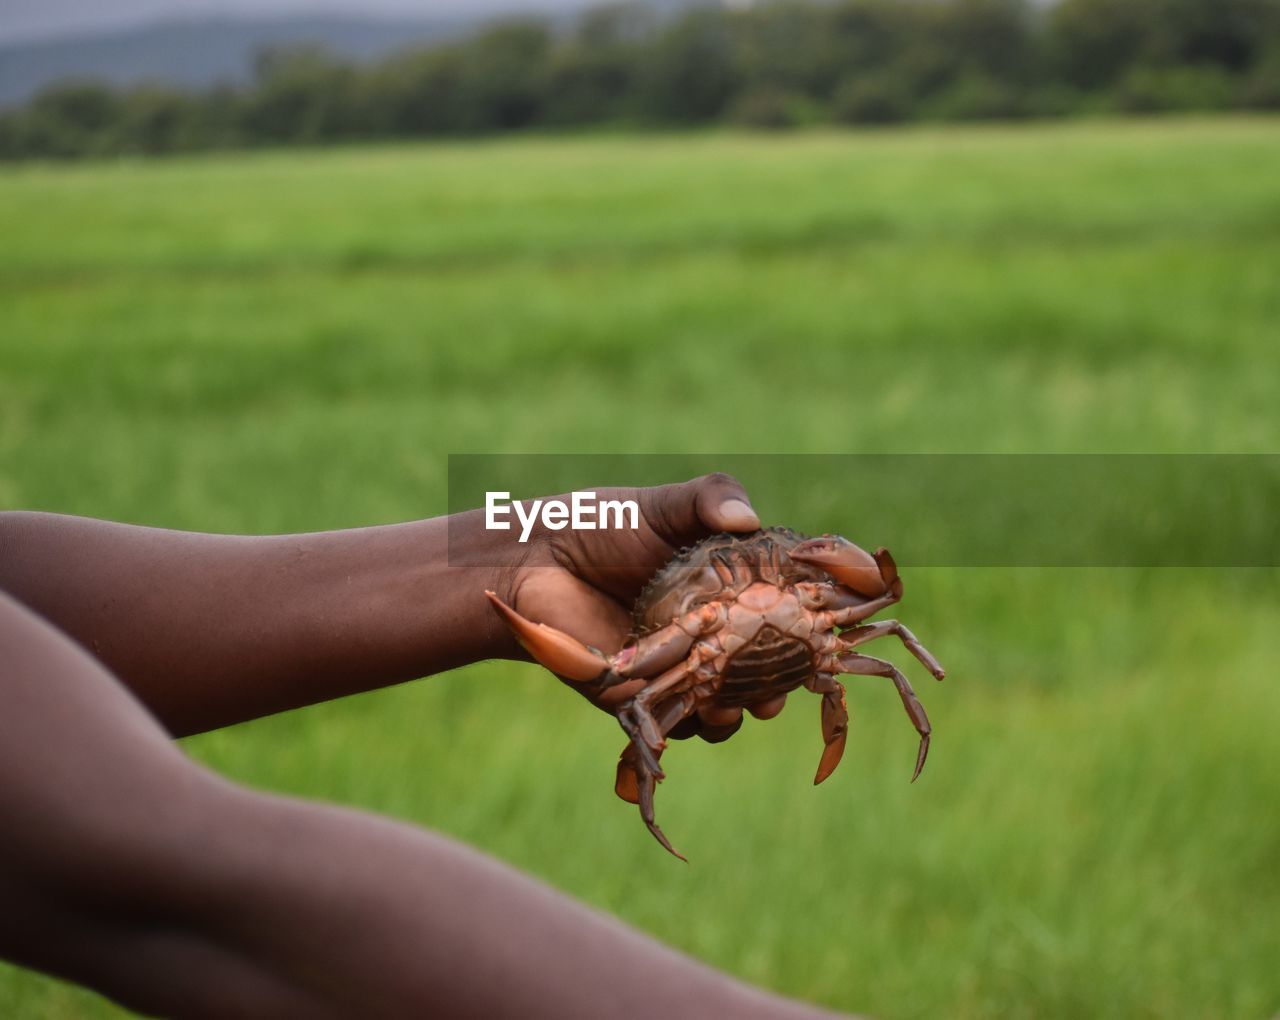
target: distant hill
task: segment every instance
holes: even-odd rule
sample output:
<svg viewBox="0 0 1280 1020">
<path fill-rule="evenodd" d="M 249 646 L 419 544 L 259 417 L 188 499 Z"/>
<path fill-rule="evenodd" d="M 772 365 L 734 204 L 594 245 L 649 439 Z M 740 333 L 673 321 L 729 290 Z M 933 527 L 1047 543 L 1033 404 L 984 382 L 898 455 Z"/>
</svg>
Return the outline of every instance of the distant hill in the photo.
<svg viewBox="0 0 1280 1020">
<path fill-rule="evenodd" d="M 368 59 L 400 47 L 463 34 L 474 27 L 477 19 L 460 17 L 425 20 L 394 20 L 327 17 L 303 17 L 272 19 L 208 19 L 162 22 L 130 29 L 0 45 L 0 105 L 18 104 L 48 83 L 65 78 L 94 79 L 120 84 L 154 80 L 198 89 L 222 82 L 243 82 L 250 73 L 253 54 L 262 47 L 290 43 L 319 43 L 354 59 Z"/>
<path fill-rule="evenodd" d="M 194 88 L 245 81 L 251 72 L 253 54 L 264 46 L 299 43 L 319 43 L 340 54 L 359 60 L 374 58 L 399 48 L 465 35 L 502 12 L 501 0 L 477 0 L 466 12 L 421 19 L 398 19 L 352 16 L 297 16 L 266 19 L 225 17 L 158 21 L 133 28 L 92 31 L 34 40 L 0 43 L 0 107 L 20 104 L 45 85 L 64 78 L 93 79 L 120 85 L 152 81 Z M 710 0 L 650 0 L 649 7 L 666 12 Z M 574 16 L 574 0 L 560 0 L 546 15 L 556 20 Z M 577 10 L 595 5 L 589 0 L 580 0 Z"/>
</svg>

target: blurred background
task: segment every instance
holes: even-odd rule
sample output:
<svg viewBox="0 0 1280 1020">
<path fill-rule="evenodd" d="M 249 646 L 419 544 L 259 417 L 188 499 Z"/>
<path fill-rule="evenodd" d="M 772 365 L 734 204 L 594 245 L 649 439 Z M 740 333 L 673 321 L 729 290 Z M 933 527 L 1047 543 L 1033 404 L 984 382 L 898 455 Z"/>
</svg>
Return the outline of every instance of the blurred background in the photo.
<svg viewBox="0 0 1280 1020">
<path fill-rule="evenodd" d="M 716 4 L 525 5 L 119 2 L 7 0 L 0 21 L 0 503 L 178 528 L 251 533 L 354 527 L 446 512 L 449 453 L 799 454 L 880 453 L 1274 453 L 1280 446 L 1280 117 L 1280 5 L 1274 0 L 869 0 Z M 658 816 L 691 865 L 668 858 L 611 790 L 621 731 L 533 666 L 495 663 L 186 740 L 188 753 L 245 784 L 387 812 L 457 836 L 746 980 L 833 1007 L 889 1017 L 1268 1017 L 1280 1012 L 1280 697 L 1274 653 L 1280 573 L 1273 565 L 1178 567 L 920 565 L 908 570 L 901 616 L 950 669 L 935 685 L 906 654 L 884 647 L 915 681 L 936 728 L 929 767 L 909 786 L 916 739 L 887 683 L 850 681 L 851 739 L 842 767 L 821 789 L 810 786 L 820 747 L 817 699 L 796 695 L 782 716 L 717 746 L 673 745 Z M 758 480 L 763 519 L 878 544 L 861 522 L 885 518 L 885 490 L 858 477 L 832 478 L 798 456 L 785 490 Z M 122 1016 L 92 993 L 0 965 L 0 1016 L 42 1018 Z M 1051 541 L 1035 517 L 1010 524 Z M 913 564 L 906 526 L 894 551 Z"/>
<path fill-rule="evenodd" d="M 506 2 L 484 2 L 385 0 L 316 9 L 305 0 L 128 0 L 104 8 L 87 0 L 10 0 L 0 37 L 0 103 L 14 108 L 0 118 L 0 157 L 149 153 L 374 139 L 474 135 L 533 128 L 688 126 L 718 123 L 777 129 L 815 123 L 882 123 L 1055 117 L 1088 112 L 1137 112 L 1280 108 L 1280 2 L 1269 0 L 769 0 L 632 2 L 590 7 L 582 0 Z"/>
</svg>

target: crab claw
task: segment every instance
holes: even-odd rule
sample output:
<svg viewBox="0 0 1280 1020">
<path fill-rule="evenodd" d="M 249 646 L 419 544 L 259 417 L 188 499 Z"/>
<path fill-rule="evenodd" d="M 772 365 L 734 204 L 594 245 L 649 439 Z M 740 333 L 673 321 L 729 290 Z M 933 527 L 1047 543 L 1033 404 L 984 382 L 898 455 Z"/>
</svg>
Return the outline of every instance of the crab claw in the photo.
<svg viewBox="0 0 1280 1020">
<path fill-rule="evenodd" d="M 791 559 L 819 567 L 841 584 L 864 596 L 871 598 L 886 594 L 897 579 L 896 568 L 887 550 L 879 550 L 874 557 L 858 546 L 838 535 L 825 535 L 801 543 L 788 552 Z"/>
<path fill-rule="evenodd" d="M 628 803 L 639 804 L 640 798 L 639 781 L 633 745 L 629 743 L 620 758 L 616 769 L 615 792 L 618 797 Z M 629 758 L 627 751 L 632 752 Z"/>
<path fill-rule="evenodd" d="M 814 785 L 820 784 L 832 774 L 841 760 L 846 746 L 848 727 L 848 714 L 844 686 L 837 682 L 832 682 L 831 690 L 824 692 L 821 710 L 821 725 L 825 745 L 814 780 Z"/>
<path fill-rule="evenodd" d="M 903 588 L 894 559 L 887 548 L 879 547 L 873 555 L 876 562 L 880 569 L 881 577 L 884 582 L 886 589 L 896 597 L 901 599 Z"/>
<path fill-rule="evenodd" d="M 522 616 L 502 601 L 494 592 L 486 590 L 485 594 L 513 632 L 521 645 L 542 665 L 553 672 L 575 682 L 585 682 L 597 679 L 609 668 L 609 662 L 600 654 L 566 633 L 545 624 L 536 624 Z"/>
</svg>

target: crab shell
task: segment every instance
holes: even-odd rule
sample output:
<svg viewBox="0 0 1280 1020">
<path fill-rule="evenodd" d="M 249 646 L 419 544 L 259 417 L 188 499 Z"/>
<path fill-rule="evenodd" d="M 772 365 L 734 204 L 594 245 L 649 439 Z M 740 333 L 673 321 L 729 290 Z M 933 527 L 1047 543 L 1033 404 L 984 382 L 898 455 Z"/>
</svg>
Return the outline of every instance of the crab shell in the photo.
<svg viewBox="0 0 1280 1020">
<path fill-rule="evenodd" d="M 680 551 L 653 577 L 638 597 L 633 608 L 633 628 L 636 635 L 651 633 L 704 604 L 727 598 L 735 599 L 753 581 L 762 580 L 787 586 L 800 582 L 818 583 L 829 580 L 827 573 L 819 567 L 791 559 L 785 554 L 810 538 L 789 528 L 773 527 L 745 535 L 717 534 Z"/>
</svg>

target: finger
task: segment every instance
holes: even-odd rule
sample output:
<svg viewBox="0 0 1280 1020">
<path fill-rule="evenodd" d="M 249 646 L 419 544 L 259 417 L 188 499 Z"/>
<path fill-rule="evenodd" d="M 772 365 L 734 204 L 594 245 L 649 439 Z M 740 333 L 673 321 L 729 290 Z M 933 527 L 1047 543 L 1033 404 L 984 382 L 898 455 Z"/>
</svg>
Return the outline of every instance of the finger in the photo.
<svg viewBox="0 0 1280 1020">
<path fill-rule="evenodd" d="M 604 689 L 593 699 L 598 706 L 606 710 L 610 711 L 636 694 L 646 685 L 647 681 L 641 677 L 633 680 Z"/>
<path fill-rule="evenodd" d="M 682 720 L 667 733 L 668 738 L 676 740 L 685 740 L 697 735 L 702 727 L 701 721 L 695 713 Z"/>
<path fill-rule="evenodd" d="M 522 615 L 571 634 L 580 641 L 610 654 L 622 646 L 631 626 L 630 614 L 618 603 L 604 596 L 591 584 L 562 570 L 551 568 L 530 569 L 519 587 L 516 607 Z"/>
<path fill-rule="evenodd" d="M 705 704 L 697 709 L 698 716 L 706 726 L 715 727 L 733 726 L 741 722 L 743 710 L 741 707 L 722 707 Z"/>
<path fill-rule="evenodd" d="M 669 731 L 667 735 L 670 739 L 683 740 L 697 736 L 709 743 L 719 743 L 731 737 L 741 728 L 743 721 L 740 712 L 736 721 L 725 725 L 708 726 L 697 714 L 687 717 Z"/>
<path fill-rule="evenodd" d="M 696 487 L 696 508 L 699 519 L 707 526 L 715 530 L 738 531 L 752 531 L 760 528 L 760 521 L 750 502 L 744 487 L 736 478 L 724 473 L 715 473 L 693 480 Z"/>
<path fill-rule="evenodd" d="M 748 707 L 748 711 L 757 719 L 766 720 L 776 717 L 786 705 L 787 694 L 782 694 L 771 699 Z"/>
<path fill-rule="evenodd" d="M 718 531 L 753 531 L 761 526 L 741 483 L 728 474 L 714 473 L 682 483 L 641 490 L 645 503 L 645 516 L 658 534 L 672 546 L 679 547 Z"/>
<path fill-rule="evenodd" d="M 698 732 L 699 737 L 709 743 L 713 744 L 725 741 L 734 735 L 744 725 L 741 716 L 736 723 L 724 726 L 708 726 L 704 724 Z"/>
</svg>

